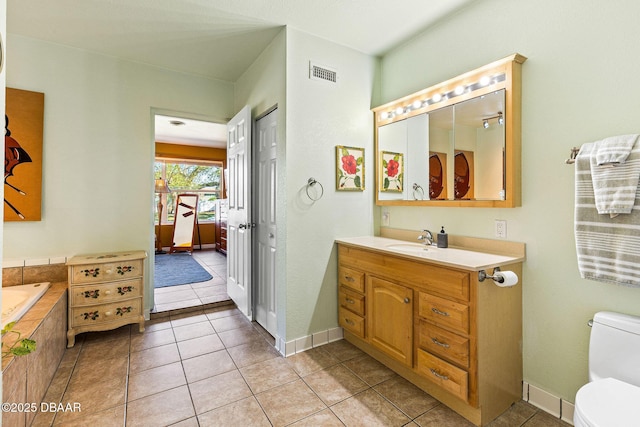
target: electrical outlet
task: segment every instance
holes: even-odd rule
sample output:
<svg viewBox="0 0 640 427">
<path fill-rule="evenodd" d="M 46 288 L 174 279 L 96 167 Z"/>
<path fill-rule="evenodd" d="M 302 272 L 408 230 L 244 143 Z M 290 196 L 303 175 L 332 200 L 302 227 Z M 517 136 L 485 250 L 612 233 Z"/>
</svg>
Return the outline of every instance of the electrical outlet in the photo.
<svg viewBox="0 0 640 427">
<path fill-rule="evenodd" d="M 506 220 L 495 220 L 495 237 L 499 238 L 503 238 L 503 239 L 507 237 L 507 224 Z"/>
<path fill-rule="evenodd" d="M 382 215 L 382 226 L 389 226 L 390 224 L 390 213 L 388 209 L 389 208 L 383 208 Z"/>
</svg>

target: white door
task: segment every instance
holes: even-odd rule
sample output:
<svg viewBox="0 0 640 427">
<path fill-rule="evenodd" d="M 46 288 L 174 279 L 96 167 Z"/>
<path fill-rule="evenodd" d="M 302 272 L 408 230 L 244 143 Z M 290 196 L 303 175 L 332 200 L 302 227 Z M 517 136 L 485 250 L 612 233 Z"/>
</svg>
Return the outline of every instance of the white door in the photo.
<svg viewBox="0 0 640 427">
<path fill-rule="evenodd" d="M 255 254 L 257 270 L 254 274 L 254 288 L 255 320 L 267 330 L 272 336 L 276 336 L 277 329 L 276 314 L 275 281 L 276 239 L 276 157 L 277 135 L 277 108 L 257 121 L 255 129 L 256 137 L 254 153 L 256 168 L 255 195 L 254 199 L 256 208 L 254 216 L 257 227 L 254 231 L 255 237 Z"/>
<path fill-rule="evenodd" d="M 246 105 L 227 125 L 228 141 L 227 145 L 228 191 L 227 246 L 227 291 L 230 298 L 234 301 L 241 312 L 251 319 L 252 315 L 251 310 L 251 211 L 250 197 L 251 191 L 251 109 Z"/>
</svg>

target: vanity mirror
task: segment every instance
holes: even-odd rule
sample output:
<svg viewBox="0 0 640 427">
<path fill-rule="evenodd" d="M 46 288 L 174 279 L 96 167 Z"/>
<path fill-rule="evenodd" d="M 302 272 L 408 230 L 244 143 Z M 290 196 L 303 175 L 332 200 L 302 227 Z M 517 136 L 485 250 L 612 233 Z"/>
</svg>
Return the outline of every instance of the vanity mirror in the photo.
<svg viewBox="0 0 640 427">
<path fill-rule="evenodd" d="M 376 205 L 419 205 L 477 207 L 515 207 L 521 204 L 520 174 L 521 152 L 520 120 L 521 114 L 521 64 L 527 59 L 517 53 L 508 57 L 449 80 L 374 109 L 377 162 Z M 396 158 L 401 160 L 400 164 L 389 161 Z"/>
</svg>

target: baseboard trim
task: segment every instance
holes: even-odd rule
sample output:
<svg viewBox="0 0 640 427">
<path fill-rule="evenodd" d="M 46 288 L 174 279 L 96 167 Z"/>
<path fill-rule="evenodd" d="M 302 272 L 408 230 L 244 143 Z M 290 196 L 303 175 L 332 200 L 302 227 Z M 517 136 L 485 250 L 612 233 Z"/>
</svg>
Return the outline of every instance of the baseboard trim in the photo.
<svg viewBox="0 0 640 427">
<path fill-rule="evenodd" d="M 574 404 L 552 394 L 538 387 L 532 385 L 526 382 L 523 382 L 523 400 L 559 419 L 573 426 Z"/>
<path fill-rule="evenodd" d="M 314 333 L 311 335 L 304 336 L 290 341 L 278 340 L 279 345 L 277 347 L 278 351 L 286 357 L 314 348 L 339 340 L 343 338 L 343 331 L 341 327 L 337 327 Z"/>
</svg>

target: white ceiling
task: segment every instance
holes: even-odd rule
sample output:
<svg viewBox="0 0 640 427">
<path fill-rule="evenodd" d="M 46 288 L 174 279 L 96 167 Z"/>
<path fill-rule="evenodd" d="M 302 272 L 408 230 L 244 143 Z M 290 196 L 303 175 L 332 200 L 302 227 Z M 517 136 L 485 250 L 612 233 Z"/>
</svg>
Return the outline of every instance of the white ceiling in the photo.
<svg viewBox="0 0 640 427">
<path fill-rule="evenodd" d="M 7 33 L 43 40 L 177 71 L 233 82 L 237 80 L 285 25 L 371 55 L 380 55 L 457 10 L 476 0 L 199 0 L 13 0 L 7 2 Z"/>
</svg>

